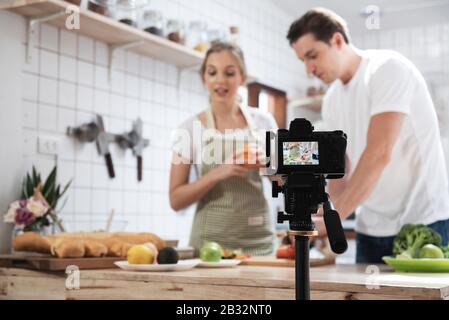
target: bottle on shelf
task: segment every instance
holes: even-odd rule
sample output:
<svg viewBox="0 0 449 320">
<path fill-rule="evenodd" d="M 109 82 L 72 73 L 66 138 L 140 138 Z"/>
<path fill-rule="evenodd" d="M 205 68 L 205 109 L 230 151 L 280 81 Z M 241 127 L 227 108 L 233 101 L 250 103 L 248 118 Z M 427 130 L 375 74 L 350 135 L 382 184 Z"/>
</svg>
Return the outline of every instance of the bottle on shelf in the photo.
<svg viewBox="0 0 449 320">
<path fill-rule="evenodd" d="M 217 27 L 207 30 L 207 42 L 211 44 L 214 42 L 219 41 L 225 41 L 228 37 L 226 30 L 220 27 Z"/>
<path fill-rule="evenodd" d="M 87 4 L 88 10 L 89 10 L 99 14 L 102 15 L 109 17 L 113 17 L 115 13 L 116 0 L 88 0 L 88 6 Z"/>
<path fill-rule="evenodd" d="M 166 32 L 166 36 L 170 41 L 181 44 L 185 44 L 185 26 L 183 21 L 176 19 L 170 19 L 167 21 Z"/>
<path fill-rule="evenodd" d="M 78 6 L 82 6 L 81 5 L 82 0 L 65 0 L 65 1 Z"/>
<path fill-rule="evenodd" d="M 206 52 L 209 47 L 207 41 L 207 23 L 200 21 L 192 21 L 189 25 L 188 31 L 186 39 L 186 46 L 200 52 Z"/>
<path fill-rule="evenodd" d="M 151 9 L 148 9 L 144 10 L 140 28 L 144 30 L 149 33 L 159 36 L 163 37 L 164 35 L 164 19 L 162 13 L 159 11 Z"/>
<path fill-rule="evenodd" d="M 229 42 L 233 43 L 237 45 L 239 45 L 239 34 L 240 32 L 239 27 L 235 26 L 230 26 L 229 29 Z"/>
<path fill-rule="evenodd" d="M 118 0 L 117 3 L 115 15 L 115 19 L 123 23 L 131 26 L 136 27 L 140 25 L 142 9 L 148 4 L 147 0 Z"/>
</svg>

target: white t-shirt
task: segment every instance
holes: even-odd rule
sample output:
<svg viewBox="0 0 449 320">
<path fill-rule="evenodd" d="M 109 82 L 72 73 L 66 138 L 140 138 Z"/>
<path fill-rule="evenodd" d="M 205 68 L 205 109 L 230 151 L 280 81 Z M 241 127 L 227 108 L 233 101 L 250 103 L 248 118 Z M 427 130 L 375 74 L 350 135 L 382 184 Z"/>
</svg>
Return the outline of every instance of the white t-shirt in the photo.
<svg viewBox="0 0 449 320">
<path fill-rule="evenodd" d="M 386 167 L 373 191 L 360 207 L 356 219 L 356 231 L 367 235 L 380 237 L 397 235 L 402 225 L 409 223 L 415 224 L 419 223 L 428 224 L 449 218 L 449 194 L 446 168 L 436 112 L 424 79 L 415 66 L 403 56 L 393 51 L 385 50 L 373 50 L 361 51 L 357 51 L 362 57 L 362 61 L 352 80 L 345 85 L 339 79 L 332 84 L 324 99 L 322 113 L 323 125 L 326 130 L 343 130 L 348 136 L 347 154 L 354 170 L 366 146 L 368 127 L 372 116 L 387 112 L 399 112 L 407 115 L 392 154 L 391 161 Z"/>
<path fill-rule="evenodd" d="M 186 132 L 191 139 L 179 139 L 179 135 L 175 133 L 172 137 L 172 150 L 180 155 L 184 158 L 189 160 L 193 167 L 197 177 L 201 176 L 201 170 L 202 166 L 201 162 L 202 150 L 201 145 L 202 141 L 201 136 L 204 130 L 206 129 L 198 118 L 198 115 L 193 115 L 186 120 L 177 128 Z M 265 145 L 265 134 L 267 130 L 277 131 L 278 127 L 276 121 L 271 113 L 262 110 L 258 108 L 250 107 L 242 107 L 247 115 L 251 118 L 246 120 L 251 122 L 254 130 L 264 147 Z M 233 135 L 239 135 L 241 134 L 250 135 L 251 133 L 248 127 L 247 128 L 234 130 Z"/>
</svg>

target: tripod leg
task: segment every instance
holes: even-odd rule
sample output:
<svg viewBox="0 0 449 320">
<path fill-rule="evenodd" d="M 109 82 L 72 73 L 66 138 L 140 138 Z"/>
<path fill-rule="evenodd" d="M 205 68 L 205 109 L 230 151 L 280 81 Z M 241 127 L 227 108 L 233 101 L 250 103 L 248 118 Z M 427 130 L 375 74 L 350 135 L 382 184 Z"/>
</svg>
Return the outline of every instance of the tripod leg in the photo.
<svg viewBox="0 0 449 320">
<path fill-rule="evenodd" d="M 296 250 L 295 255 L 295 262 L 296 296 L 296 300 L 310 300 L 310 288 L 309 255 L 309 238 L 304 236 L 295 236 L 296 243 L 295 246 Z"/>
</svg>

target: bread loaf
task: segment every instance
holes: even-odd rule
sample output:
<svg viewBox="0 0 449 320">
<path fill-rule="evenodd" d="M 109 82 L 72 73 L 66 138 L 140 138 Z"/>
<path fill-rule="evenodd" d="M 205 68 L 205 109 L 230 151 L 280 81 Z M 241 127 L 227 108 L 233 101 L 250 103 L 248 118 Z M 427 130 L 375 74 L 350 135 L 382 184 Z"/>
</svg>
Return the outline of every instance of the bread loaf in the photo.
<svg viewBox="0 0 449 320">
<path fill-rule="evenodd" d="M 51 239 L 42 236 L 34 232 L 25 232 L 21 234 L 14 238 L 12 245 L 14 251 L 19 251 L 32 252 L 46 254 L 51 254 Z"/>
<path fill-rule="evenodd" d="M 53 242 L 51 249 L 51 254 L 59 258 L 81 258 L 85 256 L 85 246 L 84 241 L 66 239 L 60 238 Z"/>
<path fill-rule="evenodd" d="M 135 244 L 153 243 L 159 250 L 165 247 L 165 241 L 154 234 L 150 233 L 133 233 L 129 232 L 111 233 L 102 232 L 86 233 L 62 233 L 50 236 L 42 236 L 33 232 L 26 232 L 14 238 L 13 245 L 14 250 L 19 251 L 34 252 L 53 255 L 62 258 L 99 257 L 105 256 L 118 257 L 126 257 L 129 249 Z"/>
<path fill-rule="evenodd" d="M 143 244 L 149 242 L 155 244 L 158 249 L 159 250 L 160 250 L 165 247 L 165 241 L 160 238 L 154 234 L 150 233 L 135 233 L 125 232 L 122 232 L 118 233 L 113 233 L 112 237 L 119 240 L 122 240 L 127 243 L 136 244 Z"/>
<path fill-rule="evenodd" d="M 84 241 L 85 251 L 85 256 L 88 257 L 102 257 L 107 255 L 108 251 L 108 250 L 107 246 L 106 246 L 100 242 L 92 240 L 86 240 Z"/>
</svg>

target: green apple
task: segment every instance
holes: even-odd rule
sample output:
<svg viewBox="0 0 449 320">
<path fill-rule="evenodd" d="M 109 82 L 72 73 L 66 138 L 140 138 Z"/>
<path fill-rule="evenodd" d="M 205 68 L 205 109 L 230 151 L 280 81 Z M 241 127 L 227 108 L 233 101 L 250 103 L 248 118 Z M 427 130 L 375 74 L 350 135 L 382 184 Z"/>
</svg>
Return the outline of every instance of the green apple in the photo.
<svg viewBox="0 0 449 320">
<path fill-rule="evenodd" d="M 221 260 L 223 253 L 222 247 L 217 243 L 215 242 L 206 242 L 208 243 L 204 244 L 200 251 L 200 258 L 202 261 L 209 262 L 218 262 Z"/>
<path fill-rule="evenodd" d="M 432 244 L 428 244 L 424 246 L 423 246 L 420 251 L 419 254 L 419 258 L 436 259 L 442 259 L 444 258 L 444 254 L 442 250 L 437 246 Z"/>
</svg>

